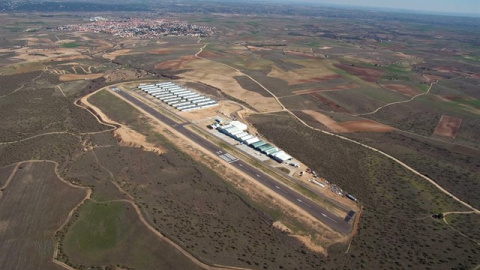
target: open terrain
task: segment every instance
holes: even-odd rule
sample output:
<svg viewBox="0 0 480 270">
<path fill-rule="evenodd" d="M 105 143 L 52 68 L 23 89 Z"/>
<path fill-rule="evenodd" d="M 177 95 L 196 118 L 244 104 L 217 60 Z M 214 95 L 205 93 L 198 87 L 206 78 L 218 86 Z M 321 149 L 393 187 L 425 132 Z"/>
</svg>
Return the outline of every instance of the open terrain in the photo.
<svg viewBox="0 0 480 270">
<path fill-rule="evenodd" d="M 47 269 L 64 269 L 52 261 L 57 244 L 55 238 L 56 230 L 60 228 L 67 218 L 69 213 L 86 195 L 85 190 L 70 186 L 60 180 L 56 172 L 57 167 L 54 163 L 46 161 L 39 162 L 27 162 L 19 163 L 12 172 L 10 182 L 2 188 L 0 200 L 0 238 L 3 243 L 9 243 L 1 246 L 0 265 L 2 269 L 32 269 L 36 268 Z"/>
<path fill-rule="evenodd" d="M 474 269 L 480 266 L 477 223 L 479 216 L 473 209 L 479 209 L 480 149 L 480 44 L 477 18 L 345 10 L 325 7 L 260 3 L 222 3 L 185 1 L 185 5 L 164 2 L 133 5 L 109 3 L 83 5 L 69 1 L 40 3 L 19 1 L 0 3 L 0 186 L 4 186 L 0 198 L 0 236 L 14 244 L 4 246 L 0 256 L 0 268 L 79 269 L 83 267 L 153 268 L 144 262 L 148 258 L 166 268 L 207 268 L 214 264 L 257 269 Z M 88 99 L 103 115 L 77 100 L 108 84 L 136 80 L 176 80 L 234 106 L 222 107 L 234 117 L 243 117 L 258 133 L 313 169 L 322 177 L 356 197 L 363 211 L 356 216 L 359 222 L 348 239 L 303 215 L 293 216 L 295 208 L 282 207 L 241 174 L 230 170 L 221 162 L 196 148 L 189 142 L 103 91 Z M 110 19 L 132 18 L 177 20 L 216 29 L 210 36 L 172 36 L 148 39 L 114 36 L 107 32 L 58 30 L 67 24 L 83 25 L 95 15 Z M 74 211 L 76 204 L 84 198 L 86 190 L 92 190 L 91 199 Z M 45 160 L 58 162 L 57 176 L 52 162 L 31 163 L 27 160 Z M 240 116 L 235 110 L 238 105 L 247 108 Z M 188 117 L 201 119 L 202 113 L 191 113 Z M 107 125 L 103 120 L 112 120 L 119 124 Z M 15 172 L 18 161 L 25 166 Z M 59 176 L 77 187 L 68 186 Z"/>
<path fill-rule="evenodd" d="M 118 147 L 98 148 L 95 152 L 100 164 L 112 172 L 113 179 L 141 206 L 149 221 L 153 223 L 155 228 L 206 262 L 243 267 L 257 266 L 269 268 L 288 267 L 295 265 L 294 261 L 304 257 L 303 267 L 309 269 L 318 266 L 315 261 L 323 256 L 306 249 L 294 238 L 289 236 L 283 231 L 272 226 L 273 222 L 272 217 L 278 218 L 281 213 L 278 209 L 270 209 L 270 217 L 262 213 L 255 207 L 249 206 L 245 200 L 251 200 L 231 189 L 231 183 L 221 181 L 216 174 L 202 166 L 196 165 L 194 161 L 176 148 L 169 146 L 161 156 L 139 150 Z M 149 134 L 149 125 L 142 121 L 141 114 L 129 105 L 104 91 L 102 91 L 88 99 L 92 104 L 98 106 L 113 120 L 133 127 L 143 133 Z M 297 223 L 297 230 L 302 230 L 303 225 Z M 149 175 L 158 175 L 154 178 L 145 177 Z M 273 255 L 284 252 L 284 256 Z"/>
</svg>

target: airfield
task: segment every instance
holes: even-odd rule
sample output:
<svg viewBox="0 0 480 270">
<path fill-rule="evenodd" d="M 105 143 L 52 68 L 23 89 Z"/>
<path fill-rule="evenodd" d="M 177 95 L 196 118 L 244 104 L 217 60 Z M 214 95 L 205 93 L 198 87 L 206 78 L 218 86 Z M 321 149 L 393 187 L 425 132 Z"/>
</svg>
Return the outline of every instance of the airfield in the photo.
<svg viewBox="0 0 480 270">
<path fill-rule="evenodd" d="M 478 190 L 480 145 L 478 48 L 473 45 L 476 28 L 452 18 L 447 24 L 433 24 L 405 15 L 386 19 L 381 27 L 360 12 L 347 13 L 363 23 L 355 25 L 342 21 L 343 11 L 329 11 L 305 24 L 303 16 L 277 15 L 234 16 L 172 13 L 171 18 L 216 30 L 209 36 L 171 36 L 159 38 L 121 37 L 102 32 L 57 30 L 65 24 L 80 25 L 89 20 L 93 14 L 1 14 L 0 87 L 0 240 L 13 244 L 0 248 L 0 263 L 4 268 L 85 269 L 152 269 L 157 267 L 176 269 L 427 269 L 474 268 L 478 266 L 480 216 Z M 164 101 L 141 90 L 138 85 L 170 82 L 192 92 L 179 96 L 171 92 Z M 246 124 L 246 134 L 266 143 L 256 147 L 218 129 L 235 121 Z M 293 158 L 279 162 L 271 155 L 278 150 Z M 443 23 L 445 18 L 432 16 L 432 20 Z M 340 18 L 326 17 L 332 12 Z"/>
</svg>

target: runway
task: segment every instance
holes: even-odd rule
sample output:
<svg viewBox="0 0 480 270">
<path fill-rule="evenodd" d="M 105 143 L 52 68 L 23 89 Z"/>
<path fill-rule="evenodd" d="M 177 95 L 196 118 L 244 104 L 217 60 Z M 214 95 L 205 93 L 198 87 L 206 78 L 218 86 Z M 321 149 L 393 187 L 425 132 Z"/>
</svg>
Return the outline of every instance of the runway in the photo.
<svg viewBox="0 0 480 270">
<path fill-rule="evenodd" d="M 348 234 L 351 230 L 352 224 L 347 222 L 345 218 L 338 217 L 303 195 L 293 190 L 254 167 L 231 154 L 226 152 L 221 148 L 212 142 L 200 136 L 186 128 L 182 125 L 177 123 L 131 95 L 124 91 L 120 90 L 115 92 L 137 106 L 141 108 L 155 118 L 179 132 L 199 145 L 214 154 L 227 161 L 230 165 L 234 167 L 255 179 L 266 187 L 298 206 L 331 228 L 344 234 Z"/>
</svg>

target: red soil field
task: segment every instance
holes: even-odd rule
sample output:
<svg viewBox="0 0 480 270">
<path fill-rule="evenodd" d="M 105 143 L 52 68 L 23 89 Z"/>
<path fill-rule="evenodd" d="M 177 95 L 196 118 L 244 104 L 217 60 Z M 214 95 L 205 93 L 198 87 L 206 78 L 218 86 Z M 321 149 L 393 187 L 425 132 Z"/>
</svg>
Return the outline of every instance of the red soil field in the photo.
<svg viewBox="0 0 480 270">
<path fill-rule="evenodd" d="M 379 133 L 385 132 L 389 132 L 395 130 L 395 128 L 385 125 L 379 123 L 371 120 L 359 120 L 357 121 L 349 121 L 341 123 L 339 125 L 347 130 L 346 132 L 381 132 Z"/>
<path fill-rule="evenodd" d="M 444 137 L 455 138 L 456 135 L 459 129 L 462 122 L 462 119 L 445 115 L 442 115 L 441 119 L 440 119 L 438 124 L 434 131 L 434 135 L 442 136 Z"/>
<path fill-rule="evenodd" d="M 313 98 L 316 99 L 330 107 L 333 111 L 337 112 L 346 113 L 350 113 L 349 111 L 342 107 L 338 104 L 333 101 L 326 98 L 316 93 L 310 93 L 312 94 L 308 94 Z"/>
<path fill-rule="evenodd" d="M 366 68 L 357 67 L 349 65 L 343 64 L 334 64 L 334 66 L 347 72 L 359 77 L 360 78 L 365 81 L 370 82 L 375 82 L 379 80 L 382 75 L 383 75 L 384 71 Z"/>
<path fill-rule="evenodd" d="M 383 85 L 380 85 L 389 90 L 390 90 L 406 95 L 411 97 L 417 95 L 421 93 L 422 92 L 418 90 L 411 86 L 400 84 L 387 84 Z"/>
</svg>

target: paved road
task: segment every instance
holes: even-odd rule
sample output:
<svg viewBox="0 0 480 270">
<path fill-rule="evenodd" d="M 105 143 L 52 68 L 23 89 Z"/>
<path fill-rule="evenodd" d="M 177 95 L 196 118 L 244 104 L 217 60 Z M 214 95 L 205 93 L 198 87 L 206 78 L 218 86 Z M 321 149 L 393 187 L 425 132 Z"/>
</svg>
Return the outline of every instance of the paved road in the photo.
<svg viewBox="0 0 480 270">
<path fill-rule="evenodd" d="M 160 121 L 181 133 L 207 150 L 219 156 L 241 171 L 254 178 L 259 182 L 286 199 L 295 204 L 325 224 L 338 231 L 345 234 L 349 233 L 351 229 L 351 223 L 345 221 L 345 219 L 336 216 L 318 205 L 311 200 L 299 193 L 280 183 L 249 164 L 235 158 L 230 158 L 234 155 L 229 154 L 212 142 L 200 136 L 186 128 L 181 124 L 177 123 L 166 116 L 155 110 L 153 108 L 123 91 L 117 91 L 118 94 L 144 110 Z"/>
</svg>

